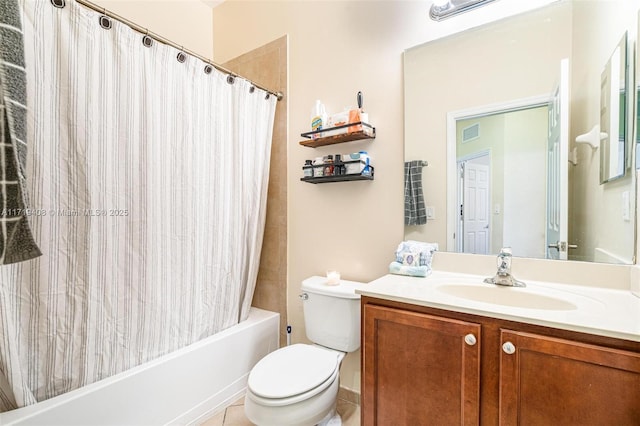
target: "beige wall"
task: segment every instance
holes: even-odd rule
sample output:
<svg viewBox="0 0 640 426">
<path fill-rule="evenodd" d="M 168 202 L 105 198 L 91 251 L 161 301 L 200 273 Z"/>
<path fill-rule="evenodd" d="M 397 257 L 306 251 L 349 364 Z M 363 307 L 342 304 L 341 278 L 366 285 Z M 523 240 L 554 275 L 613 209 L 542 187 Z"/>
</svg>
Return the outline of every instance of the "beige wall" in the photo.
<svg viewBox="0 0 640 426">
<path fill-rule="evenodd" d="M 241 1 L 229 0 L 214 9 L 214 60 L 223 62 L 288 33 L 289 39 L 289 105 L 288 176 L 288 316 L 293 328 L 293 342 L 305 340 L 304 325 L 298 293 L 301 280 L 312 275 L 323 275 L 327 269 L 338 269 L 346 279 L 368 281 L 385 274 L 397 245 L 403 238 L 403 92 L 402 51 L 411 46 L 548 2 L 508 0 L 493 3 L 485 8 L 438 24 L 428 19 L 428 1 Z M 309 130 L 311 109 L 315 99 L 321 99 L 332 113 L 355 104 L 355 97 L 358 90 L 364 93 L 364 107 L 378 131 L 375 141 L 356 142 L 315 149 L 299 146 L 300 133 Z M 303 160 L 329 154 L 359 151 L 368 150 L 376 170 L 375 181 L 353 182 L 316 185 L 300 182 Z M 343 387 L 360 390 L 359 352 L 346 357 L 341 373 Z"/>
<path fill-rule="evenodd" d="M 213 58 L 213 31 L 211 15 L 211 8 L 199 0 L 93 0 L 94 3 L 111 11 L 151 31 L 207 58 Z"/>
</svg>

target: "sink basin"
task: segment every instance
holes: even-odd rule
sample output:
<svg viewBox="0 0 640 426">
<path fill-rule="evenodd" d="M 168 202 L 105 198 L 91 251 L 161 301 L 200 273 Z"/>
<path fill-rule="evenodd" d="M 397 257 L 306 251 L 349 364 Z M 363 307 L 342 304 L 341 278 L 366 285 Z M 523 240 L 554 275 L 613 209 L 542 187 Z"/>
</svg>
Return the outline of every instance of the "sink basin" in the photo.
<svg viewBox="0 0 640 426">
<path fill-rule="evenodd" d="M 578 307 L 573 303 L 562 298 L 538 294 L 531 291 L 526 288 L 521 288 L 486 285 L 449 284 L 444 284 L 437 287 L 438 291 L 457 297 L 487 303 L 503 305 L 521 308 L 530 309 L 562 311 L 576 310 Z"/>
</svg>

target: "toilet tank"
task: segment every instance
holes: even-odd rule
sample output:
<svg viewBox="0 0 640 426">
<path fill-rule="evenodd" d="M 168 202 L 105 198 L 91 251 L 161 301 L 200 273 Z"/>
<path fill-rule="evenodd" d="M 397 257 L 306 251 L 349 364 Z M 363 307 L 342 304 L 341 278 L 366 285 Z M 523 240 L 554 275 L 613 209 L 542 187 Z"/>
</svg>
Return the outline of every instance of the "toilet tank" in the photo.
<svg viewBox="0 0 640 426">
<path fill-rule="evenodd" d="M 361 323 L 360 306 L 360 295 L 355 293 L 356 289 L 367 285 L 362 283 L 343 280 L 338 285 L 332 286 L 326 285 L 327 277 L 314 276 L 304 280 L 301 285 L 302 290 L 303 308 L 307 338 L 313 342 L 326 347 L 345 352 L 354 352 L 360 347 L 360 327 Z"/>
</svg>

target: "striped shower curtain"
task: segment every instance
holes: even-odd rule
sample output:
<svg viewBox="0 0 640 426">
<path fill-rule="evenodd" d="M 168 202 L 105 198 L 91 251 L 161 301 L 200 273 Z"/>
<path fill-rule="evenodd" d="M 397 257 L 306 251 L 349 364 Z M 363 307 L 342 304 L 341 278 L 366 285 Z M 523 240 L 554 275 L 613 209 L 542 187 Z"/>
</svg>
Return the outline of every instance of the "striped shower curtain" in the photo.
<svg viewBox="0 0 640 426">
<path fill-rule="evenodd" d="M 143 46 L 142 35 L 113 20 L 111 30 L 99 26 L 99 15 L 69 0 L 64 8 L 54 8 L 49 0 L 23 0 L 27 81 L 29 152 L 27 171 L 32 210 L 28 213 L 36 241 L 44 254 L 36 260 L 0 267 L 0 411 L 29 405 L 110 376 L 204 338 L 241 321 L 248 314 L 257 274 L 264 226 L 271 139 L 276 99 L 239 78 L 231 85 L 225 76 L 191 56 L 179 63 L 178 50 L 156 42 L 150 47 Z"/>
</svg>

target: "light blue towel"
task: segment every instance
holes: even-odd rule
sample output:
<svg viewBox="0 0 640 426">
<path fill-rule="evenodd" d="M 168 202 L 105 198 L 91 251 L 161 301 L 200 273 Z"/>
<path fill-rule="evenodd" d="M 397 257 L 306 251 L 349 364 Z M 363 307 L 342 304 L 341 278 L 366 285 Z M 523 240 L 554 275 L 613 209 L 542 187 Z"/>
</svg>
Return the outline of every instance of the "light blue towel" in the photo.
<svg viewBox="0 0 640 426">
<path fill-rule="evenodd" d="M 431 268 L 427 266 L 412 266 L 404 265 L 401 263 L 394 261 L 389 264 L 389 271 L 391 274 L 404 275 L 418 277 L 424 277 L 428 276 L 431 272 Z"/>
</svg>

